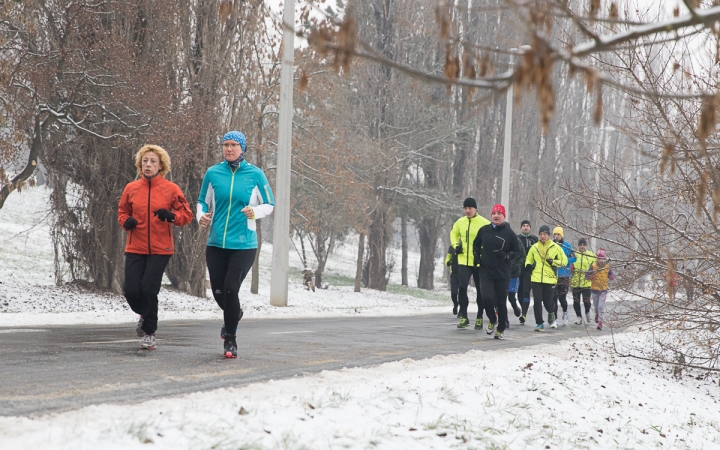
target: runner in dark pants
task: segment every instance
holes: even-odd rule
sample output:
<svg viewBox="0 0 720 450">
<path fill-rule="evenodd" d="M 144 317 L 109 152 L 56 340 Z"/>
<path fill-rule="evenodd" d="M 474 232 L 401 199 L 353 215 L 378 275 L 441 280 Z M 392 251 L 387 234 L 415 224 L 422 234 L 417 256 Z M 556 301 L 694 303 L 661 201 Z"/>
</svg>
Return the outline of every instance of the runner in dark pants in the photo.
<svg viewBox="0 0 720 450">
<path fill-rule="evenodd" d="M 548 320 L 551 324 L 555 322 L 554 288 L 557 282 L 557 268 L 567 265 L 567 258 L 561 247 L 550 239 L 550 229 L 546 224 L 539 228 L 539 242 L 533 245 L 527 255 L 525 265 L 528 266 L 535 265 L 531 278 L 531 283 L 534 299 L 534 312 L 536 323 L 535 331 L 544 331 L 544 324 L 542 308 L 544 306 L 548 313 Z"/>
<path fill-rule="evenodd" d="M 460 322 L 457 327 L 463 329 L 469 327 L 467 310 L 469 302 L 467 291 L 470 278 L 473 278 L 477 290 L 476 301 L 478 308 L 475 329 L 482 330 L 483 303 L 479 283 L 479 270 L 473 252 L 473 242 L 479 229 L 483 226 L 490 223 L 487 219 L 477 214 L 477 204 L 474 198 L 466 198 L 463 204 L 465 216 L 457 220 L 453 226 L 450 235 L 451 244 L 455 249 L 458 259 L 458 276 L 459 284 L 458 293 L 459 313 L 461 317 Z"/>
<path fill-rule="evenodd" d="M 507 321 L 507 297 L 513 261 L 520 249 L 520 245 L 517 236 L 505 220 L 506 214 L 504 206 L 497 203 L 492 209 L 491 218 L 492 223 L 484 226 L 479 230 L 473 244 L 473 248 L 476 258 L 480 258 L 480 284 L 486 313 L 490 322 L 486 328 L 486 334 L 494 334 L 494 339 L 503 339 Z"/>
<path fill-rule="evenodd" d="M 458 272 L 458 259 L 454 248 L 450 245 L 446 258 L 446 264 L 449 268 L 449 278 L 451 294 L 451 299 L 453 303 L 453 314 L 459 318 L 461 317 L 458 310 L 459 306 L 458 301 L 459 279 Z"/>
<path fill-rule="evenodd" d="M 224 358 L 237 358 L 236 332 L 242 313 L 238 293 L 241 284 L 253 263 L 258 244 L 255 221 L 272 213 L 274 206 L 272 192 L 266 177 L 262 170 L 245 161 L 246 141 L 243 133 L 232 131 L 223 136 L 223 153 L 225 160 L 209 168 L 204 177 L 197 207 L 197 218 L 202 227 L 211 226 L 206 251 L 206 258 L 213 296 L 223 312 L 224 324 L 221 330 L 221 336 L 224 340 Z"/>
<path fill-rule="evenodd" d="M 130 183 L 125 187 L 118 205 L 118 221 L 126 232 L 124 294 L 131 309 L 140 316 L 135 332 L 141 337 L 140 348 L 151 350 L 156 348 L 155 334 L 158 320 L 158 296 L 164 271 L 174 250 L 172 231 L 173 226 L 184 226 L 192 221 L 192 212 L 180 188 L 164 178 L 171 168 L 169 153 L 160 147 L 153 145 L 145 145 L 136 153 L 135 161 L 138 174 L 141 178 Z"/>
<path fill-rule="evenodd" d="M 518 321 L 522 324 L 525 323 L 530 304 L 531 284 L 531 275 L 534 269 L 535 265 L 525 266 L 523 260 L 523 265 L 520 276 L 519 298 L 521 299 L 521 314 Z M 525 252 L 526 257 L 531 247 L 538 242 L 537 236 L 531 234 L 531 223 L 527 220 L 523 220 L 521 223 L 521 233 L 517 236 Z"/>
</svg>

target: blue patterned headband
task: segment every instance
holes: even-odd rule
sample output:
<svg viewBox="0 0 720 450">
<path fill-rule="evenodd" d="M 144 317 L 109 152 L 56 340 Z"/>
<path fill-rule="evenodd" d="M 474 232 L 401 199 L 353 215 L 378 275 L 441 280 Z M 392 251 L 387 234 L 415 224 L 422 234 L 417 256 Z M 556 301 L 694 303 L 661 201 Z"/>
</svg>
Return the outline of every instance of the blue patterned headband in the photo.
<svg viewBox="0 0 720 450">
<path fill-rule="evenodd" d="M 244 134 L 240 132 L 236 131 L 230 131 L 223 136 L 222 140 L 223 144 L 226 141 L 231 140 L 235 141 L 239 143 L 244 154 L 246 150 L 246 139 Z"/>
</svg>

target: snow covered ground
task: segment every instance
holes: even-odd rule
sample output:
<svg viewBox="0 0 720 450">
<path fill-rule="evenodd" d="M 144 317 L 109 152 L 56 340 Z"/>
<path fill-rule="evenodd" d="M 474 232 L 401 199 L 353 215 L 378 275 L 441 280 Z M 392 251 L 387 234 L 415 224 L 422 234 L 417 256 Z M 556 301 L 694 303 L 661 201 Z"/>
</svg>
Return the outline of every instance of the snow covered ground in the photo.
<svg viewBox="0 0 720 450">
<path fill-rule="evenodd" d="M 405 360 L 368 368 L 355 368 L 145 402 L 131 405 L 96 405 L 64 413 L 27 417 L 0 417 L 0 449 L 187 448 L 244 449 L 425 448 L 483 448 L 492 449 L 659 448 L 720 449 L 720 390 L 717 379 L 674 378 L 666 367 L 656 367 L 650 362 L 617 357 L 606 348 L 613 336 L 605 335 L 509 350 L 480 351 L 416 361 Z M 48 324 L 129 322 L 135 320 L 121 296 L 95 292 L 75 286 L 54 286 L 52 248 L 46 221 L 47 190 L 36 188 L 10 197 L 0 214 L 0 327 Z M 403 314 L 447 311 L 450 304 L 444 285 L 434 292 L 394 286 L 392 292 L 365 290 L 357 295 L 351 289 L 355 247 L 351 241 L 334 255 L 327 275 L 332 287 L 312 293 L 300 288 L 298 275 L 290 284 L 290 307 L 270 308 L 266 283 L 258 296 L 250 294 L 246 283 L 242 299 L 248 316 L 273 318 Z M 221 317 L 212 298 L 200 299 L 163 288 L 161 295 L 161 319 Z M 618 345 L 633 345 L 648 338 L 647 334 L 627 333 L 613 338 Z M 271 247 L 264 245 L 262 276 L 267 281 Z M 299 267 L 297 255 L 292 254 L 290 264 Z M 417 255 L 411 255 L 411 269 L 416 262 Z M 242 358 L 226 363 L 242 364 Z"/>
<path fill-rule="evenodd" d="M 717 380 L 675 379 L 666 371 L 639 360 L 617 359 L 603 348 L 608 336 L 594 342 L 588 339 L 569 340 L 549 347 L 535 347 L 498 351 L 472 351 L 462 355 L 440 356 L 420 361 L 404 360 L 364 369 L 346 369 L 309 376 L 150 401 L 137 405 L 97 405 L 69 412 L 38 417 L 0 417 L 0 441 L 3 449 L 43 448 L 48 449 L 176 449 L 181 448 L 246 449 L 425 448 L 544 449 L 612 448 L 633 449 L 655 448 L 720 449 L 720 409 Z M 626 335 L 619 340 L 632 341 L 636 336 Z"/>
<path fill-rule="evenodd" d="M 137 320 L 121 295 L 93 291 L 73 285 L 56 286 L 53 271 L 54 256 L 48 223 L 49 191 L 42 186 L 11 195 L 0 212 L 0 326 L 29 326 L 45 324 L 103 323 L 131 322 Z M 289 282 L 289 307 L 277 308 L 269 305 L 269 286 L 272 245 L 266 243 L 262 246 L 260 271 L 261 281 L 258 295 L 250 294 L 249 277 L 241 288 L 241 301 L 247 318 L 286 318 L 367 315 L 392 315 L 423 314 L 446 311 L 451 305 L 447 288 L 440 279 L 442 272 L 442 262 L 438 260 L 436 272 L 436 292 L 399 286 L 398 274 L 392 274 L 389 292 L 364 289 L 359 293 L 353 292 L 357 241 L 350 238 L 343 244 L 338 246 L 330 259 L 324 280 L 330 284 L 329 288 L 312 292 L 302 288 L 300 272 L 301 263 L 296 251 L 290 254 L 292 276 Z M 160 293 L 160 320 L 220 318 L 220 311 L 209 292 L 207 298 L 199 298 L 175 291 L 165 284 Z M 419 254 L 409 253 L 409 268 L 417 271 Z"/>
</svg>

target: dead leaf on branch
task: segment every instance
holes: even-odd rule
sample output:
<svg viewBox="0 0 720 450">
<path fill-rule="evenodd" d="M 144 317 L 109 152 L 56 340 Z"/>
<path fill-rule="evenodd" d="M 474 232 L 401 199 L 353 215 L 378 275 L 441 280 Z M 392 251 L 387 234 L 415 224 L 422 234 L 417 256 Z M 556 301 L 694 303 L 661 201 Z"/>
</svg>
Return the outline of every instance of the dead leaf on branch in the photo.
<svg viewBox="0 0 720 450">
<path fill-rule="evenodd" d="M 596 17 L 600 9 L 601 4 L 601 0 L 589 0 L 590 2 L 589 11 L 590 9 L 590 16 L 592 17 Z"/>
<path fill-rule="evenodd" d="M 698 137 L 704 147 L 707 138 L 715 129 L 716 120 L 717 98 L 716 96 L 706 96 L 703 100 L 697 131 Z"/>
<path fill-rule="evenodd" d="M 672 163 L 672 172 L 674 172 L 674 165 L 673 154 L 675 149 L 673 144 L 666 143 L 663 150 L 660 161 L 660 171 L 661 175 L 663 175 L 668 164 Z"/>
<path fill-rule="evenodd" d="M 602 84 L 598 82 L 596 92 L 596 100 L 594 114 L 594 119 L 595 125 L 600 125 L 602 119 L 603 109 L 602 85 Z"/>
<path fill-rule="evenodd" d="M 610 4 L 609 11 L 609 16 L 608 14 L 609 19 L 614 20 L 618 20 L 619 18 L 619 13 L 617 4 L 614 2 Z M 610 25 L 611 31 L 615 31 L 616 27 L 616 23 L 611 23 Z"/>
<path fill-rule="evenodd" d="M 229 1 L 223 1 L 220 5 L 219 10 L 220 22 L 224 22 L 229 18 L 232 13 L 233 7 L 233 2 Z"/>
</svg>

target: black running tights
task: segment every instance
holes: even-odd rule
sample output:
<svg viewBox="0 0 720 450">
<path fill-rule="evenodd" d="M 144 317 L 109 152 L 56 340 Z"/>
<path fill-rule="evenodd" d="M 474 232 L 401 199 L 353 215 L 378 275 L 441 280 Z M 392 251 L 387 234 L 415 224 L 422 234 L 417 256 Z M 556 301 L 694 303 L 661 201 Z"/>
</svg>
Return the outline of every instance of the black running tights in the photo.
<svg viewBox="0 0 720 450">
<path fill-rule="evenodd" d="M 556 306 L 555 307 L 554 295 L 555 285 L 533 282 L 531 283 L 534 301 L 533 305 L 536 324 L 544 324 L 542 307 L 544 306 L 547 312 L 551 313 L 555 312 Z"/>
<path fill-rule="evenodd" d="M 125 253 L 125 270 L 124 293 L 127 301 L 132 310 L 143 317 L 142 330 L 147 334 L 153 334 L 157 331 L 158 311 L 158 294 L 160 290 L 163 274 L 171 255 L 148 255 Z"/>
<path fill-rule="evenodd" d="M 224 313 L 224 322 L 227 336 L 233 336 L 242 315 L 238 294 L 241 284 L 253 265 L 257 249 L 231 250 L 210 246 L 206 246 L 206 259 L 213 296 Z"/>
</svg>

